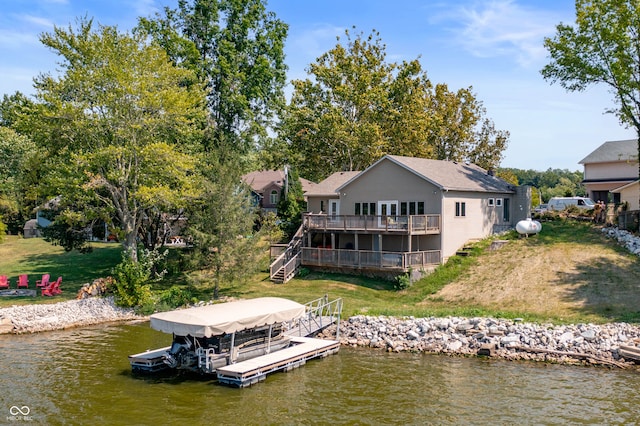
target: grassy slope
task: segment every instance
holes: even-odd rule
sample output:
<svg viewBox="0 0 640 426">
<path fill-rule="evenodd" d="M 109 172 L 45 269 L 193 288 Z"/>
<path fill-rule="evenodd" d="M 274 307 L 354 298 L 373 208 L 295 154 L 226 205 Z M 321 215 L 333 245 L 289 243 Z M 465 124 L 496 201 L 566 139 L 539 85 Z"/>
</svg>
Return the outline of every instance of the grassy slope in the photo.
<svg viewBox="0 0 640 426">
<path fill-rule="evenodd" d="M 221 295 L 234 297 L 283 296 L 303 303 L 329 293 L 330 298 L 343 297 L 346 316 L 357 314 L 384 315 L 443 316 L 449 315 L 519 317 L 532 321 L 575 322 L 640 321 L 640 258 L 629 254 L 614 242 L 603 237 L 600 231 L 588 223 L 557 221 L 544 223 L 542 234 L 529 238 L 520 238 L 514 233 L 507 236 L 510 242 L 499 250 L 488 251 L 489 239 L 479 243 L 472 256 L 455 258 L 431 275 L 403 291 L 394 291 L 392 283 L 363 277 L 313 273 L 305 277 L 297 278 L 284 285 L 276 285 L 270 282 L 266 273 L 260 273 L 247 283 L 228 283 L 222 286 Z M 34 284 L 37 275 L 45 271 L 63 276 L 63 297 L 72 298 L 83 283 L 100 276 L 105 276 L 120 259 L 120 246 L 98 244 L 91 255 L 67 253 L 40 240 L 23 240 L 10 238 L 0 246 L 0 273 L 15 277 L 19 273 L 29 273 Z M 211 295 L 212 287 L 207 281 L 193 288 L 195 296 L 204 299 Z M 178 282 L 174 278 L 158 287 L 164 289 Z M 0 300 L 0 306 L 17 303 L 17 298 L 5 301 Z M 39 297 L 25 302 L 32 303 L 43 299 Z"/>
</svg>

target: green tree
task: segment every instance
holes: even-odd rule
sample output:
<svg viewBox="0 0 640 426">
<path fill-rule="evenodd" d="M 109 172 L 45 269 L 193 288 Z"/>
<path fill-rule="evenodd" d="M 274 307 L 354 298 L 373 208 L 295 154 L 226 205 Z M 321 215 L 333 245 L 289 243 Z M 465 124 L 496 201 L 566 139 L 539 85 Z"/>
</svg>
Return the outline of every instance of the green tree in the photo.
<svg viewBox="0 0 640 426">
<path fill-rule="evenodd" d="M 608 88 L 614 97 L 615 108 L 608 111 L 616 114 L 621 123 L 634 128 L 638 136 L 638 151 L 640 156 L 640 49 L 638 43 L 640 36 L 640 3 L 634 0 L 576 0 L 576 20 L 575 25 L 558 24 L 556 28 L 557 32 L 553 38 L 546 38 L 544 44 L 550 55 L 550 62 L 541 71 L 544 78 L 553 83 L 558 83 L 569 91 L 581 91 L 594 84 L 603 84 Z"/>
<path fill-rule="evenodd" d="M 311 64 L 308 71 L 314 78 L 293 82 L 294 92 L 280 131 L 288 155 L 285 160 L 296 166 L 305 177 L 318 181 L 336 171 L 364 169 L 385 154 L 392 154 L 461 161 L 466 160 L 477 162 L 483 167 L 494 168 L 499 164 L 508 139 L 508 133 L 496 130 L 492 122 L 484 116 L 486 112 L 469 87 L 452 93 L 445 84 L 432 85 L 417 59 L 399 64 L 387 62 L 385 48 L 377 32 L 365 38 L 362 33 L 353 38 L 347 30 L 345 45 L 338 39 L 338 44 Z"/>
<path fill-rule="evenodd" d="M 156 15 L 155 19 L 140 19 L 138 30 L 149 35 L 166 50 L 175 64 L 194 70 L 207 87 L 210 119 L 206 141 L 208 150 L 216 149 L 222 162 L 229 156 L 244 155 L 255 150 L 255 145 L 263 143 L 268 137 L 268 131 L 284 106 L 284 86 L 286 82 L 286 68 L 283 49 L 288 27 L 271 12 L 267 12 L 264 0 L 179 0 L 177 9 L 164 8 L 164 16 Z"/>
<path fill-rule="evenodd" d="M 306 205 L 301 184 L 297 172 L 289 168 L 285 168 L 286 174 L 281 196 L 277 206 L 278 215 L 282 224 L 282 228 L 285 233 L 288 241 L 292 237 L 299 228 L 302 223 L 302 212 L 306 211 Z"/>
<path fill-rule="evenodd" d="M 54 31 L 41 36 L 42 43 L 62 57 L 60 77 L 44 74 L 34 81 L 41 110 L 36 117 L 41 142 L 49 155 L 47 179 L 48 193 L 61 196 L 60 209 L 66 219 L 78 226 L 95 217 L 113 220 L 121 232 L 124 246 L 135 260 L 137 237 L 145 225 L 146 213 L 151 209 L 170 211 L 184 207 L 199 194 L 197 159 L 188 152 L 201 133 L 197 130 L 204 120 L 204 91 L 195 82 L 192 71 L 175 67 L 162 48 L 147 43 L 144 37 L 120 33 L 115 27 L 99 26 L 94 32 L 92 20 L 81 19 L 78 23 L 78 30 L 55 27 Z"/>
<path fill-rule="evenodd" d="M 37 149 L 35 144 L 28 138 L 19 134 L 7 127 L 0 126 L 0 213 L 4 218 L 6 224 L 11 232 L 17 232 L 25 221 L 22 212 L 24 206 L 23 199 L 23 188 L 24 176 L 27 172 L 29 163 L 31 159 L 37 156 Z"/>
<path fill-rule="evenodd" d="M 189 233 L 194 245 L 193 261 L 197 267 L 202 268 L 202 279 L 214 283 L 213 298 L 218 299 L 220 282 L 241 280 L 257 271 L 261 249 L 258 243 L 259 237 L 252 231 L 257 217 L 248 186 L 242 183 L 240 169 L 236 163 L 213 164 L 207 173 L 209 177 L 204 194 L 190 208 L 190 224 Z"/>
</svg>

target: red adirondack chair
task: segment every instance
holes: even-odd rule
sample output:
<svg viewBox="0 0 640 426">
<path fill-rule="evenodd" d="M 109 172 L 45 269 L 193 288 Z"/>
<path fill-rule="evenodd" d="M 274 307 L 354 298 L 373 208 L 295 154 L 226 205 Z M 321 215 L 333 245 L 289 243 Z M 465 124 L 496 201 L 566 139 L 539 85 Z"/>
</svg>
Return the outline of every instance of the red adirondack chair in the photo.
<svg viewBox="0 0 640 426">
<path fill-rule="evenodd" d="M 9 285 L 8 278 L 6 275 L 1 275 L 0 278 L 0 289 L 9 289 Z"/>
<path fill-rule="evenodd" d="M 62 293 L 62 291 L 60 287 L 62 281 L 62 277 L 57 277 L 59 278 L 55 281 L 50 283 L 47 287 L 43 288 L 42 288 L 41 292 L 42 296 L 53 296 L 58 295 Z"/>
<path fill-rule="evenodd" d="M 44 274 L 43 276 L 42 274 L 42 279 L 36 281 L 36 288 L 46 288 L 50 283 L 50 274 Z"/>
<path fill-rule="evenodd" d="M 20 287 L 28 288 L 28 275 L 26 274 L 21 274 L 23 275 L 19 275 L 19 279 L 17 284 L 17 288 L 22 288 Z"/>
</svg>

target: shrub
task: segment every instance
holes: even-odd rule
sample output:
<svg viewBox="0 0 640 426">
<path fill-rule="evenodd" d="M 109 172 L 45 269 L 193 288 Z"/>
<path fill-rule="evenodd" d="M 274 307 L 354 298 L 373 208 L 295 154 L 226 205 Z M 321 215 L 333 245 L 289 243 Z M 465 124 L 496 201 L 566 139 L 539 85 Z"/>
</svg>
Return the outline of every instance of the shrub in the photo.
<svg viewBox="0 0 640 426">
<path fill-rule="evenodd" d="M 130 250 L 122 253 L 122 261 L 114 268 L 113 273 L 115 280 L 115 286 L 114 291 L 116 304 L 123 307 L 138 307 L 148 302 L 152 298 L 150 286 L 148 283 L 151 279 L 152 270 L 148 256 L 141 255 L 140 261 L 136 262 L 132 259 Z"/>
<path fill-rule="evenodd" d="M 172 287 L 164 291 L 160 294 L 159 300 L 159 304 L 166 308 L 171 309 L 186 305 L 194 301 L 193 295 L 189 289 L 177 286 L 172 286 Z"/>
<path fill-rule="evenodd" d="M 405 273 L 405 274 L 397 276 L 395 280 L 394 288 L 399 291 L 402 290 L 409 288 L 411 285 L 411 281 L 410 277 L 408 273 Z"/>
</svg>

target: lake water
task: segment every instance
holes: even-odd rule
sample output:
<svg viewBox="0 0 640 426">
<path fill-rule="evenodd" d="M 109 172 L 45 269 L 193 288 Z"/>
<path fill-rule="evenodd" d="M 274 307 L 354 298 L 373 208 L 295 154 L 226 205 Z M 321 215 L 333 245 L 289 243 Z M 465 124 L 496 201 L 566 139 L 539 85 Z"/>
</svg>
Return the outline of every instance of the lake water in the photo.
<svg viewBox="0 0 640 426">
<path fill-rule="evenodd" d="M 146 377 L 131 375 L 127 355 L 169 345 L 172 336 L 151 330 L 148 323 L 111 325 L 29 335 L 0 335 L 0 424 L 95 425 L 193 425 L 216 424 L 228 425 L 359 424 L 365 425 L 450 424 L 634 424 L 640 420 L 640 373 L 635 371 L 463 358 L 418 354 L 389 354 L 377 350 L 342 348 L 338 354 L 312 361 L 292 372 L 271 374 L 265 381 L 246 389 L 224 387 L 209 379 L 185 375 Z"/>
</svg>

